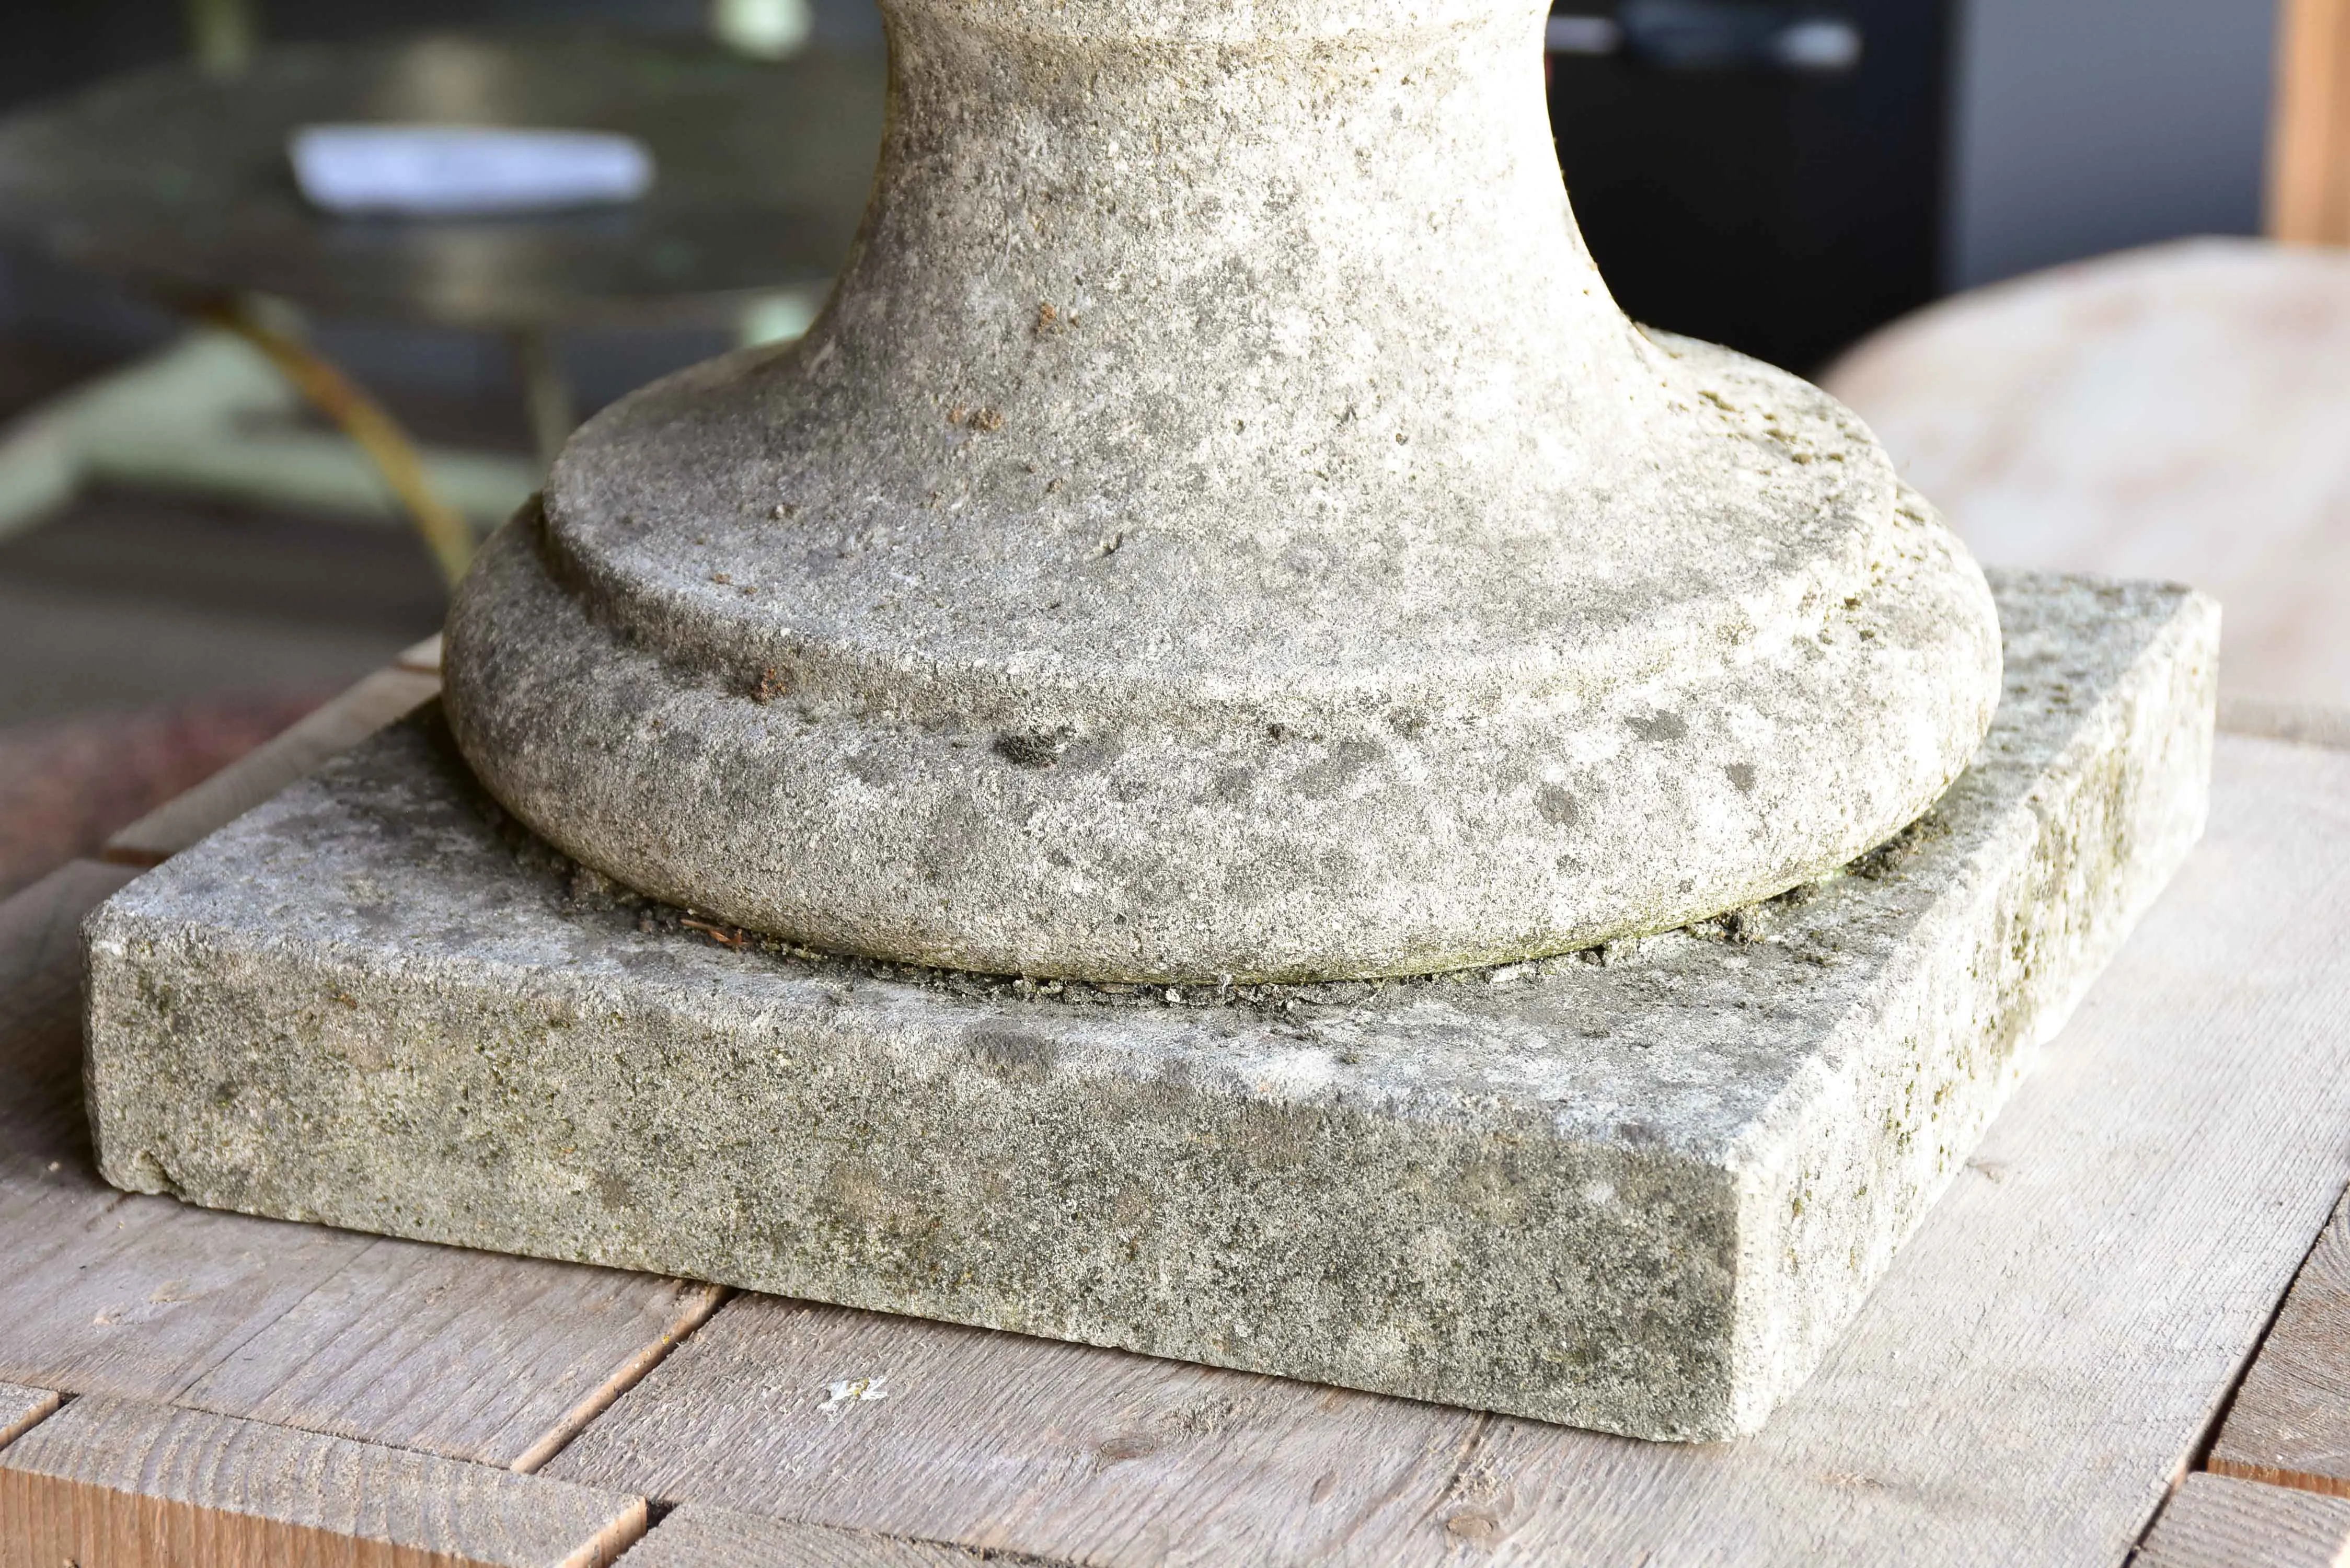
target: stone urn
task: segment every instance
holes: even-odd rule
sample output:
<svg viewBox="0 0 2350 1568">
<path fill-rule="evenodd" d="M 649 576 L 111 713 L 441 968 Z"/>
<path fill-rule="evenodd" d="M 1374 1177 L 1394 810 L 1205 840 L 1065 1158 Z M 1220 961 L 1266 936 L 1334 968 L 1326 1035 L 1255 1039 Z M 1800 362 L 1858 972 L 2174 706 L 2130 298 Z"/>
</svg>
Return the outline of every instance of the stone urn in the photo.
<svg viewBox="0 0 2350 1568">
<path fill-rule="evenodd" d="M 889 128 L 859 243 L 806 336 L 699 365 L 622 400 L 577 432 L 536 504 L 490 543 L 449 623 L 446 709 L 463 753 L 497 800 L 564 852 L 641 893 L 816 949 L 990 973 L 1159 982 L 1289 981 L 1424 973 L 1553 953 L 1699 920 L 1812 878 L 1881 842 L 1934 802 L 1976 750 L 2001 690 L 1999 628 L 1982 576 L 1848 410 L 1783 370 L 1627 321 L 1581 244 L 1553 151 L 1534 0 L 884 0 L 891 47 Z"/>
</svg>

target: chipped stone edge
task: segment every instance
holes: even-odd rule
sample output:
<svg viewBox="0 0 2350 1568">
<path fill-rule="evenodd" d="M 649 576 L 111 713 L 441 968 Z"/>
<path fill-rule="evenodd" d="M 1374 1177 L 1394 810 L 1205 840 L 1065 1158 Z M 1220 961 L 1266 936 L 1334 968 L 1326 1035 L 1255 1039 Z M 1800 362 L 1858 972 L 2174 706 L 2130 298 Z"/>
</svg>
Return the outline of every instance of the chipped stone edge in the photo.
<svg viewBox="0 0 2350 1568">
<path fill-rule="evenodd" d="M 1731 1155 L 1744 1217 L 1733 1339 L 1733 1398 L 1720 1437 L 1750 1434 L 1811 1373 L 1975 1147 L 2003 1104 L 2201 837 L 2209 812 L 2221 609 L 2209 596 L 2182 589 L 2171 614 L 2054 756 L 2042 765 L 2022 810 L 2011 811 L 1897 957 L 1876 976 L 1872 1005 L 1854 1010 Z M 1986 1049 L 2004 1060 L 1970 1075 L 1964 1064 Z"/>
</svg>

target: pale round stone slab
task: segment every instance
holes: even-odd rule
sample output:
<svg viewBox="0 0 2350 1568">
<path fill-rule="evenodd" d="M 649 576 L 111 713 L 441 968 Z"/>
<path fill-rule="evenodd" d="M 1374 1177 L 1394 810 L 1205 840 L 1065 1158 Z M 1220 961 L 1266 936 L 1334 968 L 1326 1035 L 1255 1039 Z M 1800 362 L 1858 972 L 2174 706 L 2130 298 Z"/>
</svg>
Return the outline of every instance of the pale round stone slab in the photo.
<svg viewBox="0 0 2350 1568">
<path fill-rule="evenodd" d="M 1999 692 L 1998 628 L 1982 577 L 1848 412 L 1810 386 L 1723 350 L 1634 329 L 1600 286 L 1561 195 L 1539 88 L 1538 8 L 1473 5 L 897 0 L 890 127 L 861 244 L 825 314 L 798 344 L 719 359 L 652 386 L 591 421 L 556 466 L 543 504 L 493 542 L 453 609 L 447 658 L 452 726 L 487 787 L 563 850 L 648 893 L 816 946 L 968 969 L 1117 980 L 1306 979 L 1425 971 L 1538 954 L 1685 922 L 1789 887 L 1877 844 L 1930 804 L 1972 754 Z"/>
<path fill-rule="evenodd" d="M 2227 654 L 2220 680 L 2231 723 L 2350 704 L 2350 250 L 2207 235 L 2096 257 L 1961 295 L 1897 322 L 1852 349 L 1828 374 L 1827 386 L 1861 412 L 1970 547 L 2003 565 L 2194 583 L 2227 607 Z"/>
</svg>

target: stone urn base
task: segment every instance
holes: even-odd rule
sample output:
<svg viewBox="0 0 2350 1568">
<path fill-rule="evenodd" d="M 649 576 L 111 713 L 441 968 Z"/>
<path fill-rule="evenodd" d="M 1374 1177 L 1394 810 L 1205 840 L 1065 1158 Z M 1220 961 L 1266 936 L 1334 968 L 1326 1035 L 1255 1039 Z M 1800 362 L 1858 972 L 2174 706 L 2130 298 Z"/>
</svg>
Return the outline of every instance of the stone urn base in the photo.
<svg viewBox="0 0 2350 1568">
<path fill-rule="evenodd" d="M 1399 981 L 1179 986 L 1022 980 L 819 953 L 629 893 L 546 847 L 488 800 L 432 717 L 396 729 L 124 889 L 88 925 L 88 1097 L 106 1179 L 204 1205 L 456 1244 L 691 1276 L 762 1291 L 1063 1338 L 1659 1438 L 1711 1439 L 1752 1430 L 1811 1368 L 1975 1144 L 2004 1096 L 2200 833 L 2208 784 L 2218 613 L 2183 589 L 1993 574 L 2004 639 L 2006 694 L 1971 765 L 1918 823 L 1838 872 L 1694 927 L 1540 961 Z"/>
</svg>

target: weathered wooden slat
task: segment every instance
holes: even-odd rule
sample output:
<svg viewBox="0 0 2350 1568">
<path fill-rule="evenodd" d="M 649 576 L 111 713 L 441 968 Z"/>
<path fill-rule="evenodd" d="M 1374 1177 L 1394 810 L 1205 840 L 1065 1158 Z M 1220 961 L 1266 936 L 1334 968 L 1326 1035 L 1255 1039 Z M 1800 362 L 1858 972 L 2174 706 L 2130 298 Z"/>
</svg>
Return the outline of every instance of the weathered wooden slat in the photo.
<svg viewBox="0 0 2350 1568">
<path fill-rule="evenodd" d="M 59 1397 L 54 1391 L 0 1382 L 0 1449 L 58 1408 Z"/>
<path fill-rule="evenodd" d="M 396 665 L 372 674 L 208 780 L 119 831 L 106 844 L 104 858 L 120 864 L 148 867 L 185 848 L 439 693 L 438 674 Z"/>
<path fill-rule="evenodd" d="M 534 1471 L 712 1314 L 729 1293 L 703 1283 L 369 1238 L 364 1251 L 174 1398 L 188 1407 L 245 1415 L 322 1432 L 390 1441 L 456 1459 Z"/>
<path fill-rule="evenodd" d="M 265 1564 L 331 1564 L 359 1567 L 594 1568 L 612 1561 L 645 1530 L 643 1500 L 387 1447 L 155 1405 L 96 1397 L 78 1400 L 0 1453 L 0 1565 L 47 1568 L 68 1563 L 118 1568 L 261 1568 Z"/>
<path fill-rule="evenodd" d="M 78 920 L 133 872 L 83 861 L 0 904 L 0 1378 L 75 1393 L 178 1402 L 492 1464 L 534 1467 L 709 1313 L 722 1293 L 702 1284 L 442 1249 L 193 1209 L 167 1199 L 124 1196 L 96 1178 L 80 1104 Z"/>
<path fill-rule="evenodd" d="M 2350 244 L 2350 0 L 2281 0 L 2275 91 L 2272 102 L 2266 216 L 2268 232 L 2278 239 L 2324 245 Z"/>
<path fill-rule="evenodd" d="M 2189 1475 L 2182 1490 L 2167 1503 L 2134 1562 L 2134 1568 L 2334 1568 L 2350 1555 L 2350 1502 L 2208 1474 Z"/>
<path fill-rule="evenodd" d="M 2341 1050 L 2350 1004 L 2350 754 L 2230 737 L 2220 742 L 2212 831 L 1814 1377 L 1755 1439 L 1699 1448 L 1651 1445 L 967 1331 L 741 1297 L 559 1456 L 547 1471 L 585 1482 L 874 1533 L 942 1540 L 1090 1564 L 1231 1561 L 1640 1563 L 2119 1563 L 2197 1445 L 2350 1171 L 2350 1054 Z M 884 1400 L 833 1399 L 832 1384 L 885 1376 Z"/>
<path fill-rule="evenodd" d="M 626 1556 L 626 1568 L 973 1568 L 987 1560 L 970 1551 L 936 1543 L 894 1539 L 689 1505 L 680 1508 L 650 1531 Z"/>
<path fill-rule="evenodd" d="M 398 1432 L 404 1446 L 531 1471 L 713 1311 L 725 1293 L 702 1284 L 387 1240 L 373 1244 L 176 1397 L 179 1405 L 354 1437 Z M 398 1314 L 381 1310 L 391 1300 L 404 1303 Z M 573 1332 L 547 1332 L 551 1318 Z"/>
<path fill-rule="evenodd" d="M 2306 1261 L 2240 1390 L 2208 1461 L 2210 1470 L 2224 1475 L 2350 1498 L 2350 1199 L 2345 1199 L 2326 1226 Z"/>
<path fill-rule="evenodd" d="M 1202 1562 L 1319 1560 L 1337 1554 L 1388 1499 L 1436 1496 L 1482 1427 L 1466 1412 L 971 1328 L 746 1294 L 733 1303 L 548 1468 L 571 1479 L 629 1476 L 634 1491 L 884 1533 L 1084 1562 L 1154 1563 L 1187 1553 Z"/>
</svg>

